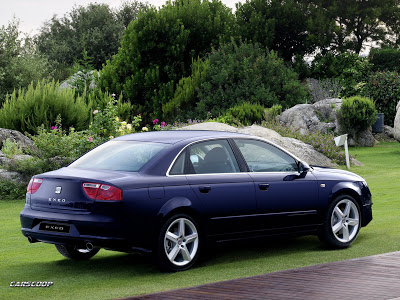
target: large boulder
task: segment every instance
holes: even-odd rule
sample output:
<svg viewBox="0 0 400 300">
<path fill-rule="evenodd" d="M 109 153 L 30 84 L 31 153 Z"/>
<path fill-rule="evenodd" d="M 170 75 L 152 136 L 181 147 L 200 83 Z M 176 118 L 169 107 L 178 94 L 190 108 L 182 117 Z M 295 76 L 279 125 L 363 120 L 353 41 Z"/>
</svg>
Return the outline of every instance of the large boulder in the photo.
<svg viewBox="0 0 400 300">
<path fill-rule="evenodd" d="M 33 150 L 34 150 L 34 142 L 20 132 L 16 130 L 15 130 L 0 128 L 0 148 L 2 147 L 3 143 L 6 139 L 10 139 L 13 142 L 17 142 L 18 144 L 24 151 L 28 149 Z"/>
<path fill-rule="evenodd" d="M 322 132 L 332 131 L 337 132 L 339 131 L 339 126 L 336 114 L 336 111 L 340 109 L 342 100 L 337 98 L 332 98 L 319 101 L 313 104 L 299 104 L 291 108 L 286 110 L 280 115 L 279 120 L 284 125 L 300 129 L 301 133 L 304 134 L 317 131 Z"/>
<path fill-rule="evenodd" d="M 320 166 L 333 167 L 338 166 L 332 162 L 329 158 L 317 151 L 312 146 L 292 138 L 283 137 L 278 133 L 272 130 L 257 125 L 253 125 L 249 127 L 241 128 L 237 128 L 225 124 L 213 122 L 208 122 L 206 123 L 200 123 L 180 128 L 177 130 L 213 130 L 222 131 L 235 132 L 257 136 L 268 140 L 280 146 L 295 155 L 295 156 L 311 165 L 316 165 Z"/>
<path fill-rule="evenodd" d="M 394 124 L 393 135 L 396 140 L 400 142 L 400 100 L 399 103 L 397 105 L 397 111 L 396 116 L 394 122 Z"/>
</svg>

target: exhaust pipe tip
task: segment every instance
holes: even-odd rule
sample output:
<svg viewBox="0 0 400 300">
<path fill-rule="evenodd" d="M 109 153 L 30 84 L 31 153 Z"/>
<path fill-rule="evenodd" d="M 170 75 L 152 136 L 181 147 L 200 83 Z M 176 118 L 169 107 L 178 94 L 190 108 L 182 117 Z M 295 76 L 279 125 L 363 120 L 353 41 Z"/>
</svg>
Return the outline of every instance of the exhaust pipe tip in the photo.
<svg viewBox="0 0 400 300">
<path fill-rule="evenodd" d="M 92 251 L 94 247 L 92 243 L 91 242 L 87 242 L 86 244 L 86 248 L 88 251 Z"/>
<path fill-rule="evenodd" d="M 27 238 L 30 243 L 34 243 L 38 242 L 38 241 L 30 236 L 27 236 Z"/>
</svg>

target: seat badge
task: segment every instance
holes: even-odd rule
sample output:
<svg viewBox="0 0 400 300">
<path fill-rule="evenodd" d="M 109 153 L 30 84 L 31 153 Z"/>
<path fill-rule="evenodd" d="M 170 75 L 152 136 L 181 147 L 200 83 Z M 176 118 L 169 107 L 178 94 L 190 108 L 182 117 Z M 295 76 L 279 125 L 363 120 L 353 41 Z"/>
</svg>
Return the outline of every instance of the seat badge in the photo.
<svg viewBox="0 0 400 300">
<path fill-rule="evenodd" d="M 58 194 L 60 194 L 62 189 L 62 187 L 56 187 L 55 193 Z"/>
</svg>

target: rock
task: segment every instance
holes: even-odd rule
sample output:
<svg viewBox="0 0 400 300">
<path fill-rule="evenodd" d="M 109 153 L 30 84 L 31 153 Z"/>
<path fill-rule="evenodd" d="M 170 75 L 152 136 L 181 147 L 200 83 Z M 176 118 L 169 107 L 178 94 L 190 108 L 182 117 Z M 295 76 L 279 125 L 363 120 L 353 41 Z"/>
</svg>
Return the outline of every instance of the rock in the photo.
<svg viewBox="0 0 400 300">
<path fill-rule="evenodd" d="M 373 137 L 372 131 L 367 129 L 359 133 L 358 134 L 356 137 L 351 137 L 349 134 L 348 142 L 349 146 L 356 146 L 369 147 L 373 147 L 375 142 L 374 135 Z"/>
<path fill-rule="evenodd" d="M 333 98 L 329 99 L 322 100 L 312 104 L 299 104 L 283 112 L 279 117 L 279 121 L 286 126 L 291 126 L 299 129 L 302 134 L 318 131 L 323 132 L 332 131 L 339 132 L 339 126 L 336 114 L 336 110 L 339 110 L 341 106 L 341 99 Z"/>
<path fill-rule="evenodd" d="M 389 138 L 393 138 L 394 136 L 394 128 L 387 125 L 384 125 L 384 131 L 385 135 L 389 137 Z"/>
<path fill-rule="evenodd" d="M 178 129 L 181 130 L 213 130 L 222 131 L 235 132 L 257 136 L 263 138 L 272 142 L 283 148 L 293 154 L 300 159 L 311 165 L 316 165 L 320 166 L 333 167 L 337 166 L 328 157 L 317 151 L 312 146 L 292 138 L 283 137 L 278 133 L 270 129 L 255 125 L 243 128 L 237 128 L 225 124 L 213 122 L 209 122 L 207 123 L 203 123 L 191 125 Z"/>
<path fill-rule="evenodd" d="M 4 141 L 8 138 L 13 142 L 17 142 L 20 147 L 21 147 L 23 151 L 26 151 L 27 149 L 34 150 L 34 142 L 20 132 L 15 130 L 0 128 L 0 149 L 2 146 Z"/>
<path fill-rule="evenodd" d="M 33 156 L 29 155 L 15 155 L 12 159 L 12 160 L 17 161 L 22 161 L 28 159 L 33 158 Z"/>
<path fill-rule="evenodd" d="M 238 128 L 222 123 L 214 122 L 206 122 L 204 123 L 200 123 L 191 125 L 184 127 L 176 129 L 179 130 L 203 130 L 218 131 L 233 132 L 237 132 Z"/>
<path fill-rule="evenodd" d="M 394 122 L 394 124 L 393 135 L 396 140 L 400 142 L 400 100 L 399 103 L 397 105 L 397 111 L 396 116 Z"/>
<path fill-rule="evenodd" d="M 9 171 L 4 169 L 0 169 L 0 180 L 13 181 L 11 182 L 18 183 L 24 183 L 25 181 L 25 179 L 17 172 Z"/>
</svg>

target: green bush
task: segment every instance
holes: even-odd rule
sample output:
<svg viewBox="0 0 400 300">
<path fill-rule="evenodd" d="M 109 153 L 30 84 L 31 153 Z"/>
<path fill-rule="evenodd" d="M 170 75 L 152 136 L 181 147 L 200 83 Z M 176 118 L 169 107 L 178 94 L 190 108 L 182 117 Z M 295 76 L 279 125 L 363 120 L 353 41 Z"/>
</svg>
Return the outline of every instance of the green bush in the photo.
<svg viewBox="0 0 400 300">
<path fill-rule="evenodd" d="M 137 113 L 141 113 L 145 121 L 149 122 L 162 114 L 162 105 L 174 97 L 175 88 L 179 80 L 190 75 L 192 62 L 199 57 L 205 56 L 211 49 L 212 45 L 218 45 L 220 41 L 229 41 L 234 25 L 234 17 L 231 10 L 219 1 L 197 0 L 178 0 L 167 2 L 161 9 L 151 8 L 144 13 L 138 15 L 138 19 L 132 22 L 126 30 L 118 52 L 104 67 L 101 73 L 99 84 L 103 91 L 107 91 L 118 94 L 122 93 L 125 99 L 138 106 Z"/>
<path fill-rule="evenodd" d="M 400 50 L 391 48 L 384 48 L 382 49 L 371 49 L 369 55 L 369 59 L 372 64 L 372 71 L 393 71 L 400 72 Z"/>
<path fill-rule="evenodd" d="M 370 74 L 372 65 L 367 58 L 363 58 L 356 54 L 346 53 L 335 54 L 329 53 L 325 55 L 317 55 L 312 63 L 311 68 L 310 77 L 319 79 L 334 78 L 338 80 L 338 84 L 341 86 L 340 97 L 351 97 L 360 94 L 360 91 L 367 81 Z"/>
<path fill-rule="evenodd" d="M 80 131 L 88 127 L 90 119 L 91 104 L 86 104 L 82 97 L 78 96 L 76 98 L 74 90 L 68 89 L 59 89 L 59 83 L 42 81 L 35 86 L 32 84 L 25 90 L 20 90 L 6 97 L 6 101 L 0 111 L 0 127 L 5 128 L 12 129 L 33 134 L 37 132 L 39 126 L 44 125 L 44 128 L 49 129 L 55 121 L 57 116 L 61 115 L 63 122 L 66 127 L 73 127 Z"/>
<path fill-rule="evenodd" d="M 0 180 L 0 200 L 14 200 L 25 199 L 25 197 L 27 186 L 28 183 L 16 183 L 12 181 L 6 180 Z"/>
<path fill-rule="evenodd" d="M 178 86 L 175 96 L 167 105 L 171 105 L 187 118 L 196 119 L 205 119 L 210 114 L 214 116 L 223 116 L 228 109 L 244 102 L 257 103 L 263 106 L 270 107 L 275 104 L 279 104 L 283 107 L 290 107 L 298 103 L 305 103 L 309 98 L 308 89 L 300 83 L 296 73 L 285 65 L 282 59 L 273 51 L 267 52 L 258 45 L 245 43 L 237 44 L 233 41 L 230 43 L 222 46 L 218 49 L 214 49 L 202 63 L 208 67 L 195 67 L 192 76 L 181 81 L 182 85 Z M 178 100 L 178 98 L 186 101 Z"/>
<path fill-rule="evenodd" d="M 235 119 L 244 125 L 247 125 L 262 121 L 264 117 L 264 108 L 262 105 L 250 103 L 248 102 L 244 102 L 242 103 L 237 105 L 229 109 L 228 108 L 227 114 L 228 116 L 232 116 L 233 119 Z"/>
<path fill-rule="evenodd" d="M 368 98 L 358 96 L 354 96 L 346 99 L 343 99 L 342 103 L 341 108 L 338 115 L 341 128 L 347 132 L 351 135 L 366 129 L 372 125 L 376 121 L 377 113 L 374 102 Z"/>
<path fill-rule="evenodd" d="M 13 158 L 15 155 L 19 155 L 23 154 L 23 152 L 21 148 L 19 146 L 17 142 L 12 142 L 8 137 L 7 139 L 3 141 L 3 146 L 1 149 L 5 156 L 9 158 Z"/>
<path fill-rule="evenodd" d="M 385 72 L 376 72 L 370 76 L 367 83 L 364 87 L 362 91 L 362 95 L 369 97 L 374 100 L 376 107 L 377 111 L 384 114 L 384 118 L 385 124 L 393 127 L 396 114 L 396 106 L 400 98 L 400 74 L 396 72 L 391 72 L 387 71 Z"/>
<path fill-rule="evenodd" d="M 266 108 L 264 112 L 264 120 L 268 122 L 270 122 L 276 120 L 278 116 L 282 113 L 283 110 L 281 105 L 277 104 L 279 105 L 274 105 L 270 108 Z"/>
</svg>

